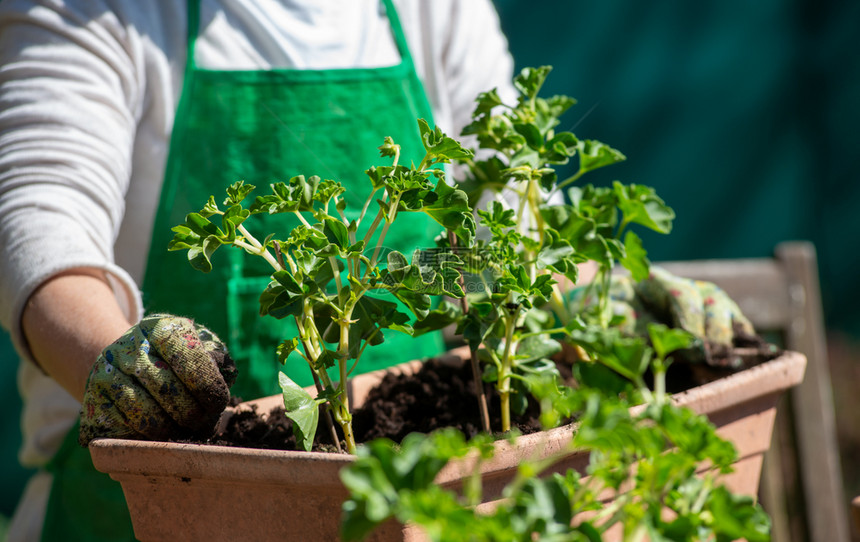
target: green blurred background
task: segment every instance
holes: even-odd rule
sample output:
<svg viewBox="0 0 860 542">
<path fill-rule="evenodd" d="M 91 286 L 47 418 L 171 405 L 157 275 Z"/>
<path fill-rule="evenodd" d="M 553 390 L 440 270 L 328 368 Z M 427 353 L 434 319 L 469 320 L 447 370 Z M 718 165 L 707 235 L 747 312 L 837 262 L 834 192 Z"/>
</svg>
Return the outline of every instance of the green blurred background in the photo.
<svg viewBox="0 0 860 542">
<path fill-rule="evenodd" d="M 847 492 L 860 494 L 860 472 L 850 459 L 860 454 L 860 429 L 846 413 L 860 411 L 853 391 L 858 382 L 857 345 L 860 334 L 860 284 L 856 279 L 860 255 L 854 237 L 860 225 L 860 215 L 854 210 L 860 190 L 856 177 L 860 160 L 857 131 L 860 120 L 860 60 L 860 2 L 795 0 L 679 2 L 495 0 L 518 68 L 548 64 L 555 66 L 544 93 L 572 95 L 580 101 L 566 116 L 564 126 L 583 138 L 601 140 L 627 154 L 627 162 L 587 175 L 584 182 L 607 183 L 614 179 L 654 186 L 679 215 L 670 237 L 642 235 L 653 260 L 768 256 L 780 240 L 811 239 L 817 247 L 827 323 L 832 335 L 831 358 Z M 16 466 L 20 405 L 15 386 L 15 358 L 6 336 L 0 336 L 0 398 L 4 405 L 0 462 L 3 466 L 0 515 L 10 516 L 28 473 Z"/>
<path fill-rule="evenodd" d="M 615 179 L 654 186 L 678 216 L 671 236 L 649 235 L 645 244 L 653 260 L 769 256 L 779 240 L 806 239 L 814 242 L 819 252 L 828 323 L 834 328 L 860 335 L 860 314 L 846 299 L 860 300 L 860 283 L 853 279 L 860 257 L 852 238 L 860 220 L 853 208 L 860 194 L 855 178 L 860 162 L 856 132 L 860 115 L 860 71 L 856 52 L 860 49 L 860 3 L 795 0 L 692 2 L 605 0 L 601 2 L 495 0 L 518 68 L 546 64 L 555 66 L 543 90 L 548 94 L 568 94 L 579 100 L 562 125 L 582 138 L 597 139 L 625 152 L 628 161 L 587 175 L 583 181 L 603 184 Z"/>
<path fill-rule="evenodd" d="M 8 520 L 11 516 L 31 471 L 20 467 L 17 458 L 17 452 L 21 442 L 20 420 L 21 402 L 16 386 L 17 356 L 12 347 L 8 334 L 0 328 L 0 403 L 3 414 L 0 418 L 0 467 L 2 471 L 0 478 L 2 482 L 0 493 L 0 540 L 5 540 L 5 532 Z"/>
<path fill-rule="evenodd" d="M 589 174 L 581 180 L 601 185 L 616 179 L 653 186 L 678 215 L 671 235 L 642 235 L 650 257 L 655 261 L 712 258 L 767 257 L 781 240 L 809 240 L 815 244 L 818 254 L 838 436 L 846 497 L 860 495 L 860 363 L 860 244 L 854 239 L 860 229 L 860 215 L 853 206 L 860 204 L 860 136 L 860 2 L 843 0 L 736 0 L 693 2 L 604 0 L 599 2 L 495 0 L 518 69 L 528 66 L 553 65 L 544 94 L 569 94 L 580 101 L 567 115 L 561 128 L 570 129 L 580 138 L 601 140 L 625 153 L 628 161 Z"/>
</svg>

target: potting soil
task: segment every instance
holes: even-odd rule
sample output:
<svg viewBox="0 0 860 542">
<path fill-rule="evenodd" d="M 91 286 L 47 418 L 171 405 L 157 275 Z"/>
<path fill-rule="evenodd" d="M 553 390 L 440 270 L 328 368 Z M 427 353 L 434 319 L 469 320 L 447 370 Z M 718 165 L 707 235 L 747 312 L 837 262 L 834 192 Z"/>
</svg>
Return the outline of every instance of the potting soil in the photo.
<svg viewBox="0 0 860 542">
<path fill-rule="evenodd" d="M 390 373 L 369 394 L 364 404 L 353 412 L 353 429 L 358 443 L 382 437 L 398 442 L 411 432 L 425 433 L 444 427 L 456 427 L 468 437 L 476 436 L 481 427 L 470 364 L 465 363 L 458 367 L 428 359 L 419 371 L 411 375 Z M 677 393 L 718 379 L 777 357 L 781 351 L 759 337 L 737 335 L 733 350 L 706 344 L 704 360 L 679 359 L 674 362 L 667 373 L 667 392 Z M 280 406 L 268 413 L 261 413 L 254 409 L 234 414 L 224 430 L 204 443 L 209 444 L 268 449 L 293 450 L 295 446 L 291 423 Z M 522 435 L 540 430 L 539 406 L 530 398 L 524 415 L 513 416 L 513 425 Z M 334 451 L 335 447 L 321 417 L 314 451 Z M 485 392 L 489 400 L 492 427 L 500 427 L 498 397 L 492 385 L 485 384 Z M 566 350 L 555 360 L 564 378 L 571 378 L 570 361 L 563 358 Z"/>
</svg>

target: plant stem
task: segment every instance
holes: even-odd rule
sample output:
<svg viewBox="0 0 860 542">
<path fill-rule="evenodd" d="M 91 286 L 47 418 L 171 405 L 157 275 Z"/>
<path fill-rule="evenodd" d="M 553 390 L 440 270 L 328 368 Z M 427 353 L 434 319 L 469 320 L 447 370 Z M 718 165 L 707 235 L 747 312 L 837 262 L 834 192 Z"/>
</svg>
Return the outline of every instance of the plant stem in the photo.
<svg viewBox="0 0 860 542">
<path fill-rule="evenodd" d="M 392 199 L 389 208 L 383 229 L 377 242 L 372 258 L 371 257 L 370 270 L 376 266 L 378 257 L 388 230 L 396 217 L 398 207 L 400 198 L 400 194 L 398 192 Z"/>
<path fill-rule="evenodd" d="M 605 329 L 609 327 L 609 320 L 608 315 L 610 295 L 609 289 L 611 268 L 607 266 L 602 266 L 598 276 L 600 281 L 599 298 L 599 318 L 601 327 Z"/>
<path fill-rule="evenodd" d="M 519 201 L 517 211 L 517 222 L 519 231 L 521 235 L 526 236 L 527 232 L 527 225 L 524 219 L 524 212 L 528 197 L 528 181 L 521 181 L 522 183 L 526 183 L 526 188 L 522 192 L 517 189 L 516 193 L 519 198 Z"/>
<path fill-rule="evenodd" d="M 511 427 L 510 404 L 510 397 L 511 393 L 510 382 L 510 376 L 512 368 L 513 342 L 513 335 L 516 319 L 515 315 L 509 314 L 505 319 L 506 334 L 504 354 L 501 361 L 502 365 L 499 375 L 498 390 L 500 395 L 502 431 L 505 432 L 510 431 Z"/>
<path fill-rule="evenodd" d="M 279 271 L 283 269 L 276 259 L 261 244 L 257 239 L 240 224 L 237 228 L 240 233 L 247 239 L 248 243 L 245 243 L 237 239 L 233 241 L 234 245 L 262 256 L 274 269 Z M 294 264 L 288 255 L 287 259 L 290 264 L 291 268 L 295 272 Z"/>
<path fill-rule="evenodd" d="M 338 270 L 337 262 L 334 256 L 329 256 L 328 258 L 334 277 L 337 289 L 338 298 L 340 299 L 343 287 L 339 269 Z"/>
<path fill-rule="evenodd" d="M 381 222 L 384 216 L 384 211 L 381 206 L 373 222 L 364 237 L 365 244 L 368 244 L 380 222 Z"/>
<path fill-rule="evenodd" d="M 580 169 L 577 173 L 558 183 L 556 185 L 550 193 L 550 196 L 564 187 L 574 182 L 580 178 L 585 172 Z"/>
<path fill-rule="evenodd" d="M 525 333 L 519 336 L 519 340 L 521 341 L 524 339 L 534 336 L 545 335 L 549 336 L 553 334 L 565 332 L 567 330 L 563 327 L 553 328 L 554 329 L 545 330 L 543 329 L 538 331 Z"/>
<path fill-rule="evenodd" d="M 537 231 L 537 240 L 541 246 L 543 245 L 546 227 L 542 216 L 539 211 L 539 205 L 542 200 L 538 183 L 535 179 L 529 182 L 528 197 L 529 208 Z"/>
<path fill-rule="evenodd" d="M 307 221 L 299 211 L 294 211 L 294 213 L 299 219 L 306 227 L 311 227 L 309 223 Z"/>
<path fill-rule="evenodd" d="M 338 364 L 340 380 L 338 388 L 339 388 L 341 399 L 340 409 L 342 410 L 338 419 L 344 434 L 348 452 L 352 454 L 356 453 L 356 445 L 351 423 L 352 419 L 349 404 L 349 398 L 347 392 L 348 369 L 347 364 L 349 353 L 349 333 L 350 321 L 354 305 L 348 305 L 344 310 L 344 314 L 338 323 L 340 327 L 340 335 L 338 349 Z"/>
<path fill-rule="evenodd" d="M 295 318 L 301 341 L 304 348 L 311 372 L 318 395 L 321 395 L 324 389 L 316 370 L 315 366 L 321 353 L 316 347 L 312 338 L 308 336 L 308 330 L 302 323 L 300 317 Z M 332 417 L 333 413 L 333 405 L 328 401 L 324 410 L 324 419 L 330 433 L 333 442 L 339 452 L 343 451 L 337 434 Z"/>
<path fill-rule="evenodd" d="M 332 416 L 332 407 L 330 403 L 326 402 L 324 413 L 324 419 L 330 434 L 330 437 L 335 445 L 338 452 L 342 452 L 342 448 L 339 437 L 336 431 Z M 323 389 L 318 376 L 313 370 L 312 374 L 314 382 L 318 395 L 322 394 Z"/>
<path fill-rule="evenodd" d="M 487 400 L 479 367 L 476 352 L 479 345 L 475 345 L 469 344 L 470 356 L 470 364 L 472 369 L 474 390 L 478 400 L 480 415 L 483 429 L 487 434 L 491 431 L 489 414 Z M 448 235 L 449 243 L 452 249 L 456 249 L 457 245 L 457 239 L 454 231 L 448 230 Z M 469 310 L 468 302 L 465 295 L 460 298 L 461 311 L 465 316 Z M 461 273 L 458 282 L 465 293 L 465 280 L 463 274 Z"/>
<path fill-rule="evenodd" d="M 234 245 L 251 253 L 256 254 L 262 257 L 277 271 L 284 270 L 277 261 L 268 251 L 262 250 L 260 248 L 238 240 L 233 241 Z M 292 261 L 288 259 L 289 263 L 292 264 Z"/>
<path fill-rule="evenodd" d="M 552 286 L 552 293 L 550 302 L 557 316 L 561 322 L 570 322 L 571 318 L 568 308 L 565 303 L 563 295 L 557 283 Z"/>
<path fill-rule="evenodd" d="M 379 190 L 376 188 L 370 194 L 365 202 L 361 212 L 357 221 L 357 225 L 360 226 L 363 221 L 364 217 L 369 206 L 373 199 L 374 194 Z"/>
<path fill-rule="evenodd" d="M 665 403 L 666 397 L 666 368 L 662 361 L 658 363 L 654 363 L 654 390 L 656 403 L 661 406 Z"/>
<path fill-rule="evenodd" d="M 629 219 L 625 218 L 619 225 L 619 226 L 615 235 L 615 238 L 620 241 L 621 239 L 622 234 L 626 228 L 630 223 Z"/>
</svg>

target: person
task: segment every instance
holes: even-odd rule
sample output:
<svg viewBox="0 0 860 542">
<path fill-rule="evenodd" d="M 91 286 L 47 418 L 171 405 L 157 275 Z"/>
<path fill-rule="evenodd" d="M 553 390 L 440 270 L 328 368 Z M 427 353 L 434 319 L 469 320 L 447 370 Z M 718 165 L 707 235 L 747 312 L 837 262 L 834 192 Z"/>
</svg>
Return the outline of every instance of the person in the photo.
<svg viewBox="0 0 860 542">
<path fill-rule="evenodd" d="M 179 253 L 167 253 L 170 228 L 239 178 L 258 185 L 300 174 L 335 178 L 352 190 L 362 170 L 378 161 L 376 147 L 389 135 L 411 152 L 423 152 L 415 119 L 426 117 L 454 136 L 468 123 L 477 93 L 496 87 L 510 97 L 513 62 L 490 0 L 355 0 L 348 2 L 293 0 L 260 4 L 247 0 L 196 0 L 150 3 L 85 0 L 59 2 L 8 0 L 0 4 L 0 318 L 21 357 L 17 380 L 24 401 L 22 463 L 41 469 L 28 484 L 10 528 L 9 540 L 132 540 L 133 536 L 119 486 L 93 469 L 87 450 L 77 445 L 77 424 L 90 370 L 103 351 L 145 319 L 143 314 L 160 311 L 194 317 L 224 338 L 240 370 L 235 390 L 248 397 L 273 389 L 277 364 L 261 356 L 272 337 L 262 337 L 256 317 L 259 271 L 236 261 L 208 280 L 188 266 Z M 398 242 L 427 243 L 438 232 L 420 227 Z M 434 353 L 439 341 L 433 338 L 408 350 L 413 357 Z M 394 339 L 366 371 L 394 361 L 383 353 L 399 349 Z"/>
</svg>

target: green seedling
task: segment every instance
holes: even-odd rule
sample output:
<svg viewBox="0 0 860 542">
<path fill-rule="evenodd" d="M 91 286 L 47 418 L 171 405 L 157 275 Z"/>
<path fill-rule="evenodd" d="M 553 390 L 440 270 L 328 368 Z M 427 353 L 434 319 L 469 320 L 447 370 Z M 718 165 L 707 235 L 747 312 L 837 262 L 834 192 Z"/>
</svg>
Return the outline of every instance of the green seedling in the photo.
<svg viewBox="0 0 860 542">
<path fill-rule="evenodd" d="M 481 465 L 492 458 L 494 449 L 484 435 L 468 443 L 460 432 L 444 430 L 428 435 L 411 435 L 400 445 L 381 439 L 361 448 L 357 461 L 341 472 L 351 497 L 343 504 L 342 539 L 349 541 L 361 540 L 381 524 L 392 519 L 420 526 L 429 540 L 451 542 L 530 541 L 603 541 L 612 530 L 611 539 L 630 541 L 653 540 L 743 540 L 764 542 L 770 539 L 770 520 L 751 497 L 734 495 L 718 482 L 717 474 L 729 472 L 738 455 L 730 443 L 721 439 L 708 419 L 669 402 L 659 382 L 653 391 L 644 385 L 642 374 L 650 366 L 657 380 L 663 380 L 670 354 L 689 346 L 694 338 L 682 331 L 654 325 L 648 330 L 653 348 L 642 338 L 631 338 L 622 355 L 598 346 L 589 352 L 595 356 L 609 355 L 630 379 L 636 396 L 645 402 L 635 411 L 628 399 L 606 390 L 584 386 L 574 390 L 548 381 L 534 390 L 550 419 L 577 412 L 578 426 L 572 439 L 558 451 L 541 458 L 526 458 L 494 507 L 478 511 L 483 489 L 480 474 Z M 467 457 L 474 474 L 466 479 L 462 493 L 442 488 L 433 481 L 447 461 Z M 558 462 L 573 452 L 589 450 L 589 463 L 585 473 L 558 470 Z M 611 330 L 592 329 L 599 337 L 577 337 L 584 344 L 610 345 L 619 337 Z M 713 468 L 706 473 L 696 473 L 704 461 Z"/>
<path fill-rule="evenodd" d="M 271 185 L 271 192 L 247 202 L 256 187 L 239 181 L 227 188 L 227 197 L 220 206 L 212 195 L 201 211 L 188 214 L 184 224 L 176 226 L 169 250 L 187 250 L 190 265 L 206 273 L 212 269 L 212 254 L 222 246 L 232 246 L 265 260 L 272 269 L 271 280 L 260 296 L 260 315 L 295 319 L 298 335 L 284 338 L 277 350 L 277 358 L 283 363 L 294 352 L 304 360 L 318 385 L 318 396 L 312 397 L 284 374 L 279 375 L 288 417 L 292 418 L 297 439 L 303 449 L 311 448 L 319 420 L 319 405 L 325 403 L 342 432 L 348 452 L 354 453 L 356 448 L 346 384 L 366 348 L 382 343 L 387 332 L 413 333 L 413 323 L 427 317 L 433 296 L 463 297 L 459 273 L 452 258 L 423 258 L 420 249 L 408 256 L 394 250 L 382 257 L 386 235 L 404 213 L 424 213 L 466 246 L 473 242 L 475 223 L 465 193 L 447 184 L 443 170 L 434 166 L 472 155 L 455 141 L 422 120 L 418 122 L 426 154 L 418 165 L 399 165 L 400 147 L 388 137 L 379 148 L 382 157 L 390 158 L 393 164 L 367 169 L 368 195 L 361 211 L 348 216 L 343 186 L 338 181 L 299 176 Z M 260 240 L 249 232 L 245 223 L 260 215 L 287 214 L 296 216 L 300 224 L 290 231 L 270 233 Z M 331 367 L 337 367 L 335 380 L 328 375 Z M 403 304 L 392 302 L 391 295 Z"/>
<path fill-rule="evenodd" d="M 568 131 L 557 131 L 561 117 L 576 101 L 568 96 L 539 97 L 539 92 L 552 68 L 526 68 L 513 80 L 519 94 L 516 104 L 505 104 L 495 90 L 479 95 L 471 124 L 463 132 L 477 139 L 481 152 L 455 160 L 467 167 L 468 175 L 460 184 L 473 206 L 489 202 L 477 212 L 483 233 L 469 246 L 455 246 L 456 239 L 447 247 L 465 260 L 462 271 L 470 276 L 474 291 L 458 305 L 443 304 L 428 317 L 427 323 L 441 321 L 455 324 L 472 351 L 473 364 L 481 360 L 483 379 L 494 384 L 500 396 L 502 431 L 511 430 L 511 412 L 520 413 L 526 408 L 529 382 L 556 370 L 549 358 L 561 349 L 560 343 L 570 331 L 590 322 L 608 328 L 612 319 L 606 289 L 597 289 L 600 310 L 594 315 L 571 311 L 565 300 L 565 288 L 577 282 L 579 265 L 591 261 L 598 269 L 596 284 L 606 283 L 617 261 L 639 279 L 648 275 L 649 263 L 640 238 L 629 227 L 634 224 L 662 233 L 669 233 L 675 213 L 648 187 L 614 182 L 612 187 L 570 186 L 586 173 L 624 160 L 622 153 L 600 142 L 580 139 Z M 578 170 L 568 178 L 559 180 L 554 168 L 576 159 Z M 484 430 L 490 432 L 488 416 L 483 411 Z M 567 202 L 560 194 L 567 188 Z"/>
</svg>

